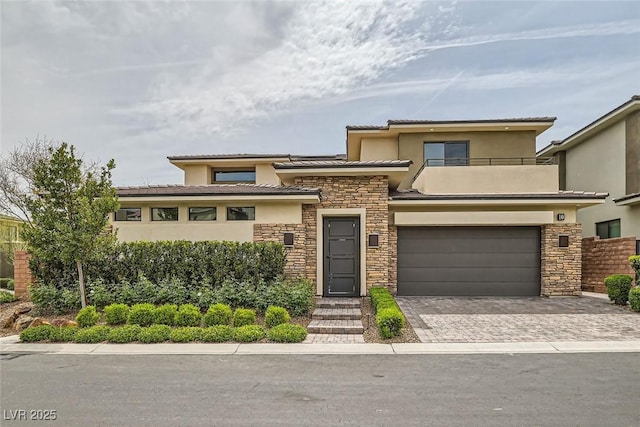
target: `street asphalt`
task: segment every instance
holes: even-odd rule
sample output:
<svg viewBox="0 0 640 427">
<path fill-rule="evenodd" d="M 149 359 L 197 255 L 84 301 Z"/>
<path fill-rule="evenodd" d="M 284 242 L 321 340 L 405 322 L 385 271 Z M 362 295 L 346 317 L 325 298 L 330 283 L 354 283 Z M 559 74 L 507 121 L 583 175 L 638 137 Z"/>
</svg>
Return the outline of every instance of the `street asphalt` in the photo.
<svg viewBox="0 0 640 427">
<path fill-rule="evenodd" d="M 640 366 L 638 353 L 421 355 L 374 354 L 332 355 L 96 355 L 4 353 L 0 361 L 0 425 L 5 426 L 47 425 L 72 426 L 215 426 L 257 425 L 312 426 L 348 425 L 388 426 L 640 426 Z M 55 411 L 55 421 L 28 421 L 33 418 L 50 416 Z M 10 420 L 24 413 L 27 420 Z"/>
</svg>

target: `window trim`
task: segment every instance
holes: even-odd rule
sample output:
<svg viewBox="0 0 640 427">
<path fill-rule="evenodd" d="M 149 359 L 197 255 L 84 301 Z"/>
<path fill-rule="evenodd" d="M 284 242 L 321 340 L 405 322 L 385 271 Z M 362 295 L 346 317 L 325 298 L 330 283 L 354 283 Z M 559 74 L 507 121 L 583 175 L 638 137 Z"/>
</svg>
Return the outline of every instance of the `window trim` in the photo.
<svg viewBox="0 0 640 427">
<path fill-rule="evenodd" d="M 434 166 L 468 166 L 470 140 L 447 140 L 445 141 L 423 141 L 423 164 L 426 166 L 431 166 L 427 163 L 429 159 L 426 156 L 426 150 L 427 144 L 444 144 L 444 158 L 440 159 L 432 159 L 435 160 L 444 160 L 444 164 L 440 165 L 431 165 Z M 466 150 L 466 156 L 464 161 L 453 163 L 455 164 L 447 164 L 446 149 L 446 144 L 455 144 L 465 144 Z M 454 159 L 459 159 L 458 157 Z"/>
<path fill-rule="evenodd" d="M 255 206 L 227 206 L 226 209 L 226 220 L 229 221 L 255 221 L 255 218 L 256 210 Z M 243 219 L 231 219 L 229 213 L 230 209 L 253 209 L 253 218 Z"/>
<path fill-rule="evenodd" d="M 596 222 L 595 225 L 595 235 L 599 237 L 601 239 L 605 239 L 618 238 L 622 236 L 621 229 L 621 220 L 622 219 L 618 218 L 617 219 L 613 219 L 604 221 Z M 618 222 L 619 227 L 618 228 L 620 231 L 620 235 L 616 236 L 611 236 L 611 224 L 617 222 Z M 605 237 L 600 236 L 598 232 L 598 226 L 600 225 L 606 225 L 607 227 L 607 236 Z"/>
<path fill-rule="evenodd" d="M 150 207 L 150 220 L 153 222 L 178 222 L 179 220 L 179 208 L 177 207 Z M 156 209 L 175 209 L 177 214 L 175 219 L 154 219 L 153 211 Z"/>
<path fill-rule="evenodd" d="M 142 220 L 142 208 L 138 207 L 122 207 L 113 212 L 113 221 L 116 222 L 141 222 Z M 121 220 L 117 218 L 117 212 L 121 210 L 129 210 L 127 209 L 133 210 L 137 210 L 139 211 L 139 215 L 138 219 L 127 219 Z"/>
<path fill-rule="evenodd" d="M 256 183 L 257 176 L 255 167 L 249 167 L 227 168 L 211 168 L 211 182 L 215 184 L 227 184 L 250 183 Z M 216 172 L 225 172 L 229 173 L 236 172 L 253 172 L 253 180 L 220 181 L 216 180 Z"/>
<path fill-rule="evenodd" d="M 216 221 L 218 220 L 217 211 L 217 206 L 194 206 L 192 207 L 188 207 L 188 221 L 191 222 L 211 222 Z M 213 219 L 192 219 L 191 216 L 191 210 L 193 209 L 213 209 L 215 212 L 215 218 Z"/>
</svg>

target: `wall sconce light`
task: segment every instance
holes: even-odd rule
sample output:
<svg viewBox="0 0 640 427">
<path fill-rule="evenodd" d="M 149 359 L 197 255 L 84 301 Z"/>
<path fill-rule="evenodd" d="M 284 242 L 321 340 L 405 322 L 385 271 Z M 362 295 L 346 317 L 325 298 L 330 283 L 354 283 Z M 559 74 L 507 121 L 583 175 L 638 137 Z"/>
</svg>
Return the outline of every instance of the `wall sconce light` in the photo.
<svg viewBox="0 0 640 427">
<path fill-rule="evenodd" d="M 379 235 L 377 234 L 369 234 L 368 239 L 368 246 L 371 247 L 379 247 Z"/>
<path fill-rule="evenodd" d="M 557 216 L 557 220 L 560 221 L 564 221 L 565 219 L 565 214 L 563 213 L 558 213 Z"/>
<path fill-rule="evenodd" d="M 559 237 L 558 246 L 561 247 L 568 247 L 569 245 L 569 236 L 567 235 L 560 235 Z"/>
<path fill-rule="evenodd" d="M 284 235 L 284 245 L 287 247 L 293 247 L 294 245 L 294 233 L 292 232 L 285 232 Z"/>
</svg>

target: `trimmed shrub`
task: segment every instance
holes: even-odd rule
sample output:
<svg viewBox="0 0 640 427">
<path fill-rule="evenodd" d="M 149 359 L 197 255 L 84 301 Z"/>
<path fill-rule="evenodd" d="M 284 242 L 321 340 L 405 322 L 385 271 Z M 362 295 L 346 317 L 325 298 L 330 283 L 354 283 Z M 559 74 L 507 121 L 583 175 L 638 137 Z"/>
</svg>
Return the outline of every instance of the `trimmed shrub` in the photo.
<svg viewBox="0 0 640 427">
<path fill-rule="evenodd" d="M 233 330 L 230 326 L 226 325 L 217 325 L 202 329 L 200 339 L 205 342 L 223 342 L 232 340 L 233 336 Z"/>
<path fill-rule="evenodd" d="M 621 274 L 614 274 L 616 275 L 611 275 L 605 278 L 605 283 L 610 300 L 619 305 L 626 305 L 631 287 L 634 279 L 630 276 Z"/>
<path fill-rule="evenodd" d="M 232 311 L 229 305 L 219 303 L 211 306 L 206 313 L 203 320 L 205 326 L 225 325 L 229 325 L 232 317 Z"/>
<path fill-rule="evenodd" d="M 137 340 L 142 327 L 136 324 L 126 325 L 114 328 L 111 329 L 107 337 L 107 341 L 114 343 L 129 343 Z"/>
<path fill-rule="evenodd" d="M 233 326 L 237 328 L 248 325 L 254 325 L 257 319 L 255 311 L 250 309 L 239 308 L 234 311 L 233 316 Z"/>
<path fill-rule="evenodd" d="M 20 333 L 20 340 L 24 342 L 36 342 L 49 340 L 51 336 L 56 328 L 51 325 L 39 325 L 41 326 L 31 327 L 24 330 Z"/>
<path fill-rule="evenodd" d="M 105 320 L 108 325 L 120 325 L 126 323 L 129 315 L 130 309 L 126 304 L 120 304 L 116 303 L 106 306 L 104 309 L 104 316 Z"/>
<path fill-rule="evenodd" d="M 79 343 L 97 343 L 101 342 L 106 341 L 111 328 L 107 327 L 109 326 L 102 325 L 85 328 L 80 328 L 74 335 L 74 342 Z"/>
<path fill-rule="evenodd" d="M 266 333 L 263 327 L 258 325 L 252 324 L 238 327 L 233 330 L 233 337 L 235 341 L 242 342 L 255 342 L 260 340 L 266 337 Z"/>
<path fill-rule="evenodd" d="M 631 309 L 637 312 L 640 312 L 640 286 L 637 286 L 630 289 L 629 293 L 628 298 Z"/>
<path fill-rule="evenodd" d="M 307 335 L 307 329 L 299 325 L 284 323 L 286 324 L 281 324 L 274 327 L 269 330 L 268 335 L 269 340 L 276 342 L 287 343 L 298 343 L 304 341 Z"/>
<path fill-rule="evenodd" d="M 138 340 L 143 343 L 156 343 L 163 342 L 168 340 L 172 331 L 172 328 L 166 325 L 153 325 L 145 328 L 142 328 L 138 335 Z"/>
<path fill-rule="evenodd" d="M 58 327 L 53 330 L 49 339 L 53 342 L 70 342 L 74 341 L 74 337 L 79 328 L 74 326 L 68 327 Z"/>
<path fill-rule="evenodd" d="M 190 326 L 195 327 L 200 326 L 202 316 L 199 308 L 193 305 L 189 304 L 183 304 L 178 310 L 175 316 L 174 324 L 177 326 L 184 326 L 182 327 Z"/>
<path fill-rule="evenodd" d="M 87 284 L 87 297 L 90 304 L 100 308 L 104 307 L 114 302 L 115 298 L 111 291 L 101 282 L 103 281 L 98 281 L 96 282 Z"/>
<path fill-rule="evenodd" d="M 0 304 L 14 302 L 16 299 L 14 295 L 10 293 L 2 291 L 0 291 Z"/>
<path fill-rule="evenodd" d="M 314 304 L 314 294 L 315 296 L 314 284 L 308 280 L 301 280 L 291 284 L 284 284 L 284 297 L 285 301 L 283 305 L 293 316 L 303 316 L 309 314 L 313 308 Z"/>
<path fill-rule="evenodd" d="M 162 324 L 172 326 L 174 325 L 176 316 L 178 310 L 178 306 L 174 304 L 166 304 L 155 308 L 153 314 L 154 321 L 152 322 L 155 324 Z"/>
<path fill-rule="evenodd" d="M 10 290 L 14 290 L 15 284 L 15 283 L 14 279 L 10 279 L 7 283 L 7 289 Z"/>
<path fill-rule="evenodd" d="M 96 310 L 95 306 L 87 306 L 80 310 L 75 319 L 78 324 L 79 328 L 86 328 L 91 327 L 96 325 L 99 320 L 101 316 Z"/>
<path fill-rule="evenodd" d="M 376 315 L 376 321 L 382 337 L 386 339 L 398 336 L 405 324 L 405 319 L 399 308 L 383 308 Z"/>
<path fill-rule="evenodd" d="M 154 322 L 154 318 L 155 306 L 149 303 L 134 304 L 130 309 L 127 321 L 128 324 L 136 324 L 142 326 L 149 326 Z"/>
<path fill-rule="evenodd" d="M 200 339 L 202 332 L 202 328 L 198 327 L 180 327 L 172 330 L 169 338 L 172 342 L 181 343 L 196 341 Z"/>
<path fill-rule="evenodd" d="M 288 323 L 290 320 L 290 316 L 286 309 L 282 307 L 274 306 L 269 306 L 266 311 L 265 318 L 265 322 L 268 327 L 272 328 L 279 325 Z"/>
<path fill-rule="evenodd" d="M 629 257 L 629 261 L 637 276 L 640 277 L 640 255 L 634 255 Z"/>
</svg>

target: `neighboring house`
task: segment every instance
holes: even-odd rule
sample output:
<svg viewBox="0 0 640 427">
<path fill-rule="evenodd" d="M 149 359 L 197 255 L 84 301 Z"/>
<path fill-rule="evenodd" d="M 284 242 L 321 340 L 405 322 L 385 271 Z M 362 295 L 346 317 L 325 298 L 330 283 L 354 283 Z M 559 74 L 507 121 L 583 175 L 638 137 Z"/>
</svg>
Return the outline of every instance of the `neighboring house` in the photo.
<svg viewBox="0 0 640 427">
<path fill-rule="evenodd" d="M 14 217 L 4 215 L 0 215 L 0 277 L 6 278 L 7 277 L 14 278 L 13 257 L 13 253 L 17 250 L 23 249 L 23 243 L 20 238 L 20 230 L 24 221 Z"/>
<path fill-rule="evenodd" d="M 591 190 L 610 193 L 604 204 L 579 208 L 577 215 L 578 222 L 582 224 L 582 232 L 585 248 L 583 264 L 585 289 L 604 291 L 603 280 L 608 274 L 632 272 L 627 260 L 629 255 L 640 252 L 640 96 L 634 96 L 629 100 L 563 140 L 553 142 L 537 154 L 542 157 L 554 156 L 560 168 L 559 188 L 587 188 Z M 603 239 L 624 238 L 608 242 Z"/>
<path fill-rule="evenodd" d="M 554 124 L 554 117 L 467 121 L 389 121 L 385 126 L 347 126 L 345 156 L 296 156 L 285 154 L 259 154 L 172 156 L 169 161 L 184 171 L 184 185 L 125 187 L 117 189 L 122 208 L 114 214 L 113 226 L 121 240 L 219 240 L 284 242 L 288 252 L 287 275 L 307 277 L 316 283 L 318 296 L 364 296 L 370 286 L 386 286 L 400 295 L 580 295 L 580 225 L 576 223 L 576 207 L 602 204 L 607 193 L 558 190 L 558 166 L 550 159 L 535 158 L 536 137 Z"/>
</svg>

